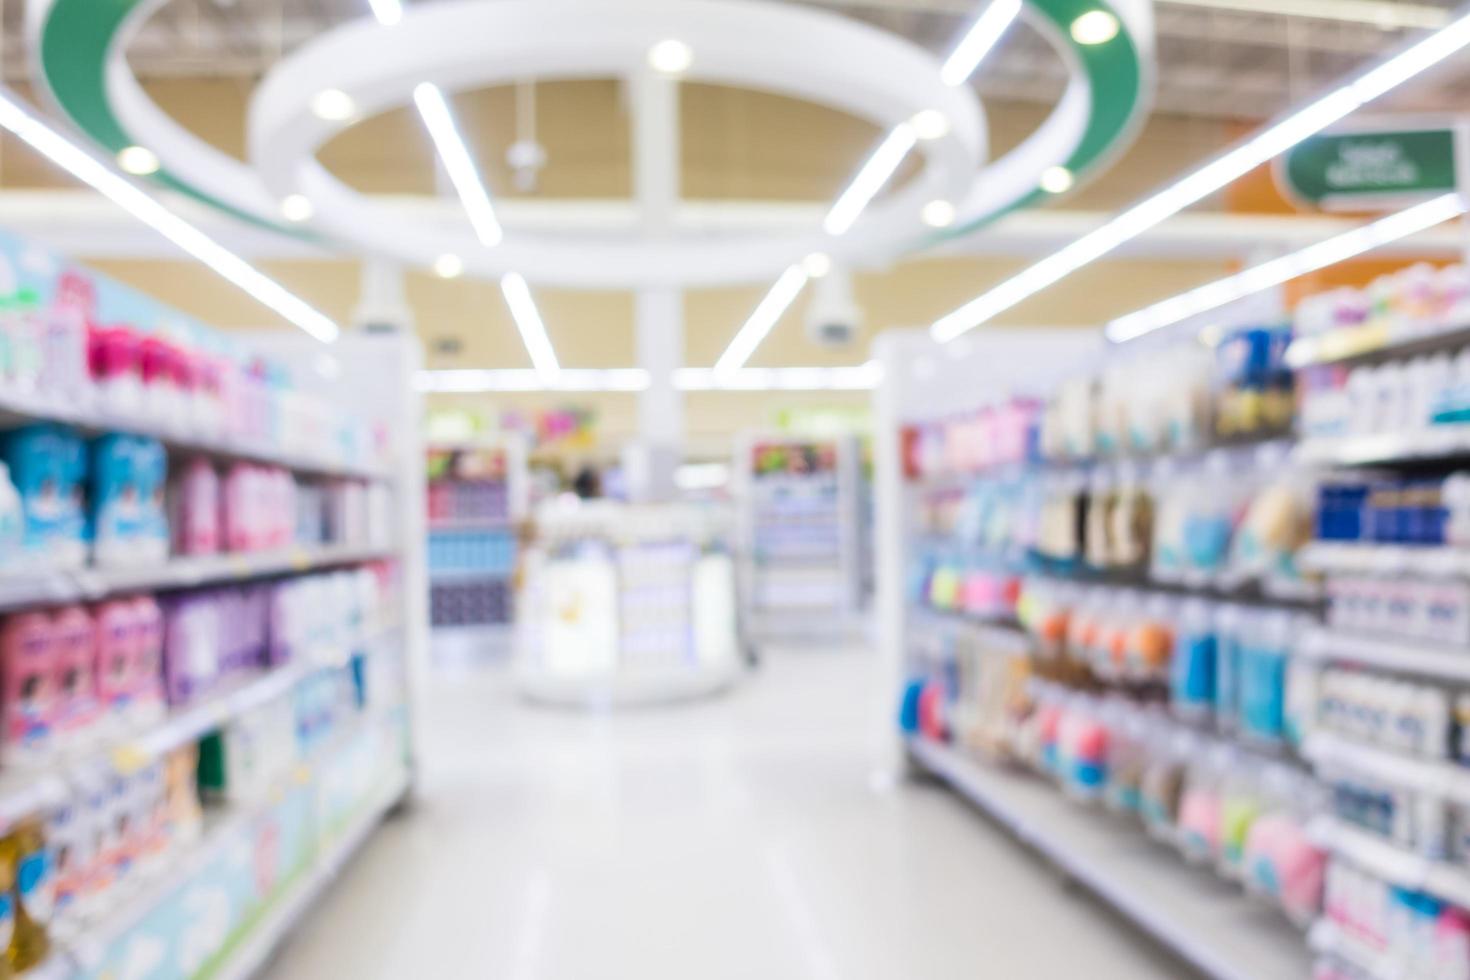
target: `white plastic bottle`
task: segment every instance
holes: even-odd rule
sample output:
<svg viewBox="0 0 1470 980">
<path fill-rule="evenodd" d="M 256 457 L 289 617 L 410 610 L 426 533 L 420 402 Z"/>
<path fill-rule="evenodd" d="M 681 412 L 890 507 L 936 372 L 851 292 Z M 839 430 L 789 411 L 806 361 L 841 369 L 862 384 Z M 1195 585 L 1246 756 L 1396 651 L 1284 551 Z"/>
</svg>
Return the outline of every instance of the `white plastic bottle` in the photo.
<svg viewBox="0 0 1470 980">
<path fill-rule="evenodd" d="M 22 503 L 17 489 L 10 478 L 8 466 L 0 461 L 0 570 L 8 571 L 14 568 L 22 555 L 24 539 L 24 519 Z"/>
</svg>

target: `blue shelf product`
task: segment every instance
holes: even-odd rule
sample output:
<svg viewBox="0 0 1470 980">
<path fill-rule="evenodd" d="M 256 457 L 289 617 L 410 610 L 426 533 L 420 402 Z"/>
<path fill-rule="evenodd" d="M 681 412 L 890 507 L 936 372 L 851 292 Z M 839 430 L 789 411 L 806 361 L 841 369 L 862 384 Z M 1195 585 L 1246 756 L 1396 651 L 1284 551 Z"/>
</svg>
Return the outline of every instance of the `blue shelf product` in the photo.
<svg viewBox="0 0 1470 980">
<path fill-rule="evenodd" d="M 429 535 L 428 558 L 431 574 L 435 572 L 479 572 L 508 576 L 513 572 L 517 557 L 517 539 L 509 530 L 484 530 L 432 530 Z"/>
</svg>

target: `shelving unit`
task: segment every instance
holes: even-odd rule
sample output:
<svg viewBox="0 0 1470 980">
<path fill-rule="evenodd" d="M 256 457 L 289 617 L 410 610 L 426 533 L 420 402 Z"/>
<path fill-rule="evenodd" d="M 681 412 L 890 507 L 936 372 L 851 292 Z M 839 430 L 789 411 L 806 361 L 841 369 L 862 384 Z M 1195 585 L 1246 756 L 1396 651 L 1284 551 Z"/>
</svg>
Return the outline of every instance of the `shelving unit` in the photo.
<svg viewBox="0 0 1470 980">
<path fill-rule="evenodd" d="M 1463 908 L 1470 907 L 1470 870 L 1426 857 L 1400 848 L 1375 834 L 1357 828 L 1329 816 L 1323 816 L 1312 823 L 1311 834 L 1321 845 L 1350 860 L 1355 864 L 1402 888 L 1426 893 Z"/>
<path fill-rule="evenodd" d="M 428 555 L 430 590 L 430 617 L 436 654 L 450 656 L 477 656 L 489 652 L 505 652 L 510 644 L 515 607 L 513 578 L 518 559 L 518 523 L 526 518 L 529 487 L 525 442 L 516 436 L 433 443 L 428 447 L 429 471 Z"/>
<path fill-rule="evenodd" d="M 1355 742 L 1327 732 L 1317 732 L 1308 737 L 1302 747 L 1302 756 L 1318 766 L 1339 767 L 1376 778 L 1392 785 L 1403 786 L 1426 792 L 1450 801 L 1470 805 L 1470 769 L 1450 762 L 1418 758 Z"/>
<path fill-rule="evenodd" d="M 1198 971 L 1217 980 L 1299 980 L 1310 975 L 1310 957 L 1301 936 L 1278 913 L 1201 870 L 1191 868 L 1134 829 L 1066 799 L 1041 780 L 979 764 L 952 749 L 915 738 L 906 746 L 914 762 L 946 783 L 1024 843 L 1034 849 Z"/>
<path fill-rule="evenodd" d="M 860 447 L 856 437 L 804 438 L 782 434 L 744 433 L 737 440 L 734 468 L 742 631 L 750 639 L 764 642 L 797 639 L 838 641 L 855 636 L 861 624 L 863 597 L 863 510 Z"/>
<path fill-rule="evenodd" d="M 1388 671 L 1406 673 L 1458 681 L 1470 681 L 1470 653 L 1460 646 L 1436 646 L 1419 642 L 1369 636 L 1326 629 L 1308 630 L 1299 638 L 1294 651 L 1297 656 L 1321 661 L 1339 661 L 1375 667 Z"/>
<path fill-rule="evenodd" d="M 65 806 L 84 811 L 85 786 L 125 781 L 165 756 L 284 698 L 305 704 L 318 682 L 348 685 L 347 672 L 355 670 L 356 711 L 343 702 L 315 717 L 309 735 L 292 714 L 292 760 L 267 793 L 208 804 L 201 838 L 158 840 L 159 852 L 139 852 L 126 876 L 80 914 L 52 922 L 50 958 L 21 975 L 63 980 L 133 975 L 146 958 L 150 977 L 252 975 L 391 806 L 404 799 L 413 782 L 415 737 L 410 692 L 425 651 L 422 454 L 417 426 L 419 399 L 411 383 L 420 358 L 416 339 L 388 334 L 343 336 L 331 349 L 336 381 L 321 375 L 322 346 L 290 330 L 221 337 L 219 343 L 270 359 L 274 392 L 300 392 L 309 386 L 338 415 L 371 422 L 355 431 L 325 423 L 292 430 L 284 420 L 312 418 L 319 407 L 300 402 L 274 404 L 271 420 L 244 431 L 278 431 L 279 445 L 210 435 L 184 411 L 170 421 L 105 410 L 90 388 L 50 398 L 0 389 L 0 429 L 41 420 L 60 423 L 89 435 L 118 432 L 157 438 L 176 460 L 195 458 L 275 465 L 300 475 L 387 483 L 392 513 L 373 510 L 368 535 L 343 544 L 168 559 L 158 563 L 0 575 L 0 615 L 121 596 L 214 588 L 386 562 L 391 564 L 392 600 L 379 603 L 356 636 L 315 631 L 321 645 L 295 649 L 285 665 L 237 677 L 226 686 L 153 719 L 99 721 L 86 731 L 87 741 L 0 771 L 0 832 Z M 104 323 L 111 316 L 135 325 L 160 322 L 212 350 L 208 329 L 109 280 L 58 260 L 18 261 L 14 253 L 31 247 L 0 233 L 0 253 L 27 276 L 44 306 L 63 274 L 88 281 Z"/>
<path fill-rule="evenodd" d="M 254 553 L 235 553 L 171 559 L 164 564 L 117 568 L 90 568 L 44 571 L 36 575 L 0 574 L 0 613 L 39 605 L 96 600 L 112 595 L 146 591 L 162 592 L 247 581 L 360 564 L 390 558 L 399 553 L 393 546 L 330 545 L 322 547 L 294 547 L 281 551 Z"/>
</svg>

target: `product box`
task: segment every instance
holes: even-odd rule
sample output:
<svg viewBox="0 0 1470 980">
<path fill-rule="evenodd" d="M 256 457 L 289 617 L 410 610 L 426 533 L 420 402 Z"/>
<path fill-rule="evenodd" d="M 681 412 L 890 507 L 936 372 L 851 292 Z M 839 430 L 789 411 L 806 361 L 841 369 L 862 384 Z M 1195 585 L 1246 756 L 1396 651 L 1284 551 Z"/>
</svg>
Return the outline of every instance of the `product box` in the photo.
<svg viewBox="0 0 1470 980">
<path fill-rule="evenodd" d="M 84 565 L 87 557 L 86 520 L 83 497 L 87 464 L 85 446 L 81 438 L 65 427 L 49 423 L 41 423 L 4 433 L 0 438 L 0 451 L 21 500 L 24 527 L 23 538 L 28 563 L 33 567 L 76 568 Z"/>
</svg>

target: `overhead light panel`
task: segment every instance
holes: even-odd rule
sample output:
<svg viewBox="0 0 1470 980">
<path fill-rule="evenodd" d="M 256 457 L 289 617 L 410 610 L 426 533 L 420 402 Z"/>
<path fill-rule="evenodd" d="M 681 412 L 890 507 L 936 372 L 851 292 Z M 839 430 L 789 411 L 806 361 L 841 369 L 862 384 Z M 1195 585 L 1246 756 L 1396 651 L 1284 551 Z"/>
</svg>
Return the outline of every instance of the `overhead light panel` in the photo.
<svg viewBox="0 0 1470 980">
<path fill-rule="evenodd" d="M 1409 46 L 1336 89 L 1262 129 L 1189 174 L 1120 213 L 1090 233 L 1079 238 L 936 321 L 930 329 L 935 340 L 947 342 L 1020 303 L 1264 163 L 1304 139 L 1315 134 L 1470 44 L 1470 15 L 1466 13 L 1441 30 Z"/>
<path fill-rule="evenodd" d="M 909 120 L 917 139 L 927 141 L 939 139 L 947 135 L 950 130 L 949 118 L 938 109 L 926 109 L 917 113 Z"/>
<path fill-rule="evenodd" d="M 503 232 L 477 168 L 462 138 L 445 97 L 436 84 L 419 83 L 413 90 L 414 101 L 434 143 L 440 159 L 449 175 L 479 241 L 488 248 L 501 242 Z"/>
<path fill-rule="evenodd" d="M 350 95 L 340 89 L 330 88 L 318 92 L 311 100 L 311 111 L 320 119 L 332 122 L 342 122 L 352 119 L 356 114 L 356 104 Z"/>
<path fill-rule="evenodd" d="M 160 160 L 154 152 L 144 147 L 136 145 L 131 145 L 124 148 L 117 153 L 117 160 L 120 167 L 127 173 L 139 176 L 146 176 L 156 173 L 160 168 Z"/>
<path fill-rule="evenodd" d="M 1057 165 L 1046 168 L 1042 173 L 1039 182 L 1041 189 L 1051 194 L 1060 194 L 1070 190 L 1074 183 L 1074 177 L 1071 171 L 1063 166 Z"/>
<path fill-rule="evenodd" d="M 824 228 L 830 235 L 839 236 L 849 230 L 867 205 L 892 176 L 916 142 L 914 127 L 906 122 L 895 126 L 861 168 L 833 206 L 824 220 Z"/>
<path fill-rule="evenodd" d="M 456 278 L 462 274 L 464 267 L 462 259 L 457 255 L 450 253 L 445 253 L 437 257 L 433 266 L 435 274 L 444 279 L 451 279 Z"/>
<path fill-rule="evenodd" d="M 395 26 L 402 20 L 403 12 L 400 0 L 369 0 L 369 4 L 373 14 L 380 23 L 385 26 Z"/>
<path fill-rule="evenodd" d="M 337 324 L 323 313 L 162 205 L 147 193 L 36 117 L 7 89 L 0 87 L 0 125 L 80 180 L 88 184 L 212 270 L 319 341 L 331 344 L 341 332 Z"/>
<path fill-rule="evenodd" d="M 956 215 L 955 207 L 948 200 L 936 199 L 925 204 L 921 212 L 921 218 L 928 226 L 938 228 L 947 227 L 954 222 Z"/>
<path fill-rule="evenodd" d="M 980 15 L 947 59 L 941 69 L 941 80 L 951 87 L 962 85 L 971 75 L 979 64 L 1002 38 L 1021 10 L 1021 0 L 993 0 Z"/>
<path fill-rule="evenodd" d="M 1116 37 L 1119 31 L 1119 23 L 1116 15 L 1101 9 L 1095 9 L 1079 15 L 1070 25 L 1070 34 L 1077 43 L 1090 46 L 1106 43 Z"/>
<path fill-rule="evenodd" d="M 287 220 L 297 223 L 308 220 L 314 212 L 313 206 L 308 198 L 301 194 L 291 194 L 282 200 L 281 208 L 282 214 Z"/>
<path fill-rule="evenodd" d="M 1389 216 L 1175 296 L 1109 322 L 1106 331 L 1108 339 L 1115 342 L 1124 342 L 1206 312 L 1424 230 L 1464 213 L 1465 207 L 1457 193 L 1448 193 Z"/>
<path fill-rule="evenodd" d="M 808 274 L 801 265 L 793 265 L 786 268 L 741 328 L 716 363 L 714 370 L 721 373 L 733 372 L 742 367 L 761 342 L 766 337 L 800 292 L 808 279 Z"/>
<path fill-rule="evenodd" d="M 677 39 L 666 39 L 658 42 L 650 47 L 647 58 L 650 67 L 662 74 L 671 75 L 680 75 L 688 71 L 693 61 L 693 51 L 688 44 Z"/>
<path fill-rule="evenodd" d="M 536 307 L 525 278 L 518 273 L 512 272 L 504 275 L 500 282 L 502 293 L 536 371 L 548 377 L 558 374 L 560 367 L 543 322 Z"/>
</svg>

